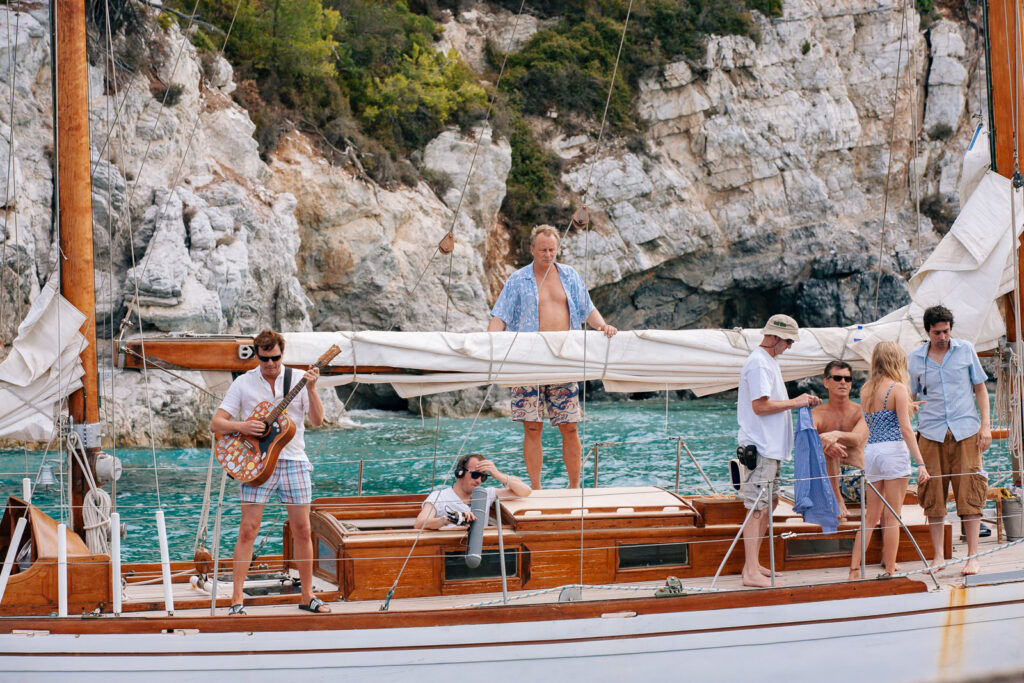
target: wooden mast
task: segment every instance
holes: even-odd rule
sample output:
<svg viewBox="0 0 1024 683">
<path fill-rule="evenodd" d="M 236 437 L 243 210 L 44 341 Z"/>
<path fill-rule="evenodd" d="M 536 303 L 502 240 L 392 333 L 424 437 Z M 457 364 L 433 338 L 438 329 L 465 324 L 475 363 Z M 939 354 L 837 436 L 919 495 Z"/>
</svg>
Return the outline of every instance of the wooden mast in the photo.
<svg viewBox="0 0 1024 683">
<path fill-rule="evenodd" d="M 1019 35 L 1021 30 L 1015 0 L 988 0 L 986 13 L 987 59 L 990 92 L 989 103 L 993 158 L 992 169 L 1006 178 L 1013 178 L 1015 172 L 1014 153 L 1014 133 L 1016 129 L 1018 140 L 1024 141 L 1024 93 L 1018 48 L 1022 43 Z M 1017 342 L 1015 315 L 1024 309 L 1024 283 L 1018 282 L 1018 300 L 1014 302 L 1014 293 L 1006 295 L 1004 305 L 1008 341 Z M 1021 485 L 1021 453 L 1015 451 L 1012 455 L 1015 484 Z M 1024 265 L 1024 245 L 1017 241 L 1018 261 Z M 1024 152 L 1018 145 L 1018 157 Z"/>
<path fill-rule="evenodd" d="M 92 233 L 87 55 L 86 50 L 85 9 L 83 0 L 54 0 L 54 69 L 56 101 L 57 181 L 61 287 L 62 295 L 88 317 L 81 330 L 88 343 L 80 355 L 84 370 L 83 387 L 69 398 L 69 412 L 85 441 L 91 469 L 99 448 L 98 383 L 96 358 L 94 264 Z M 84 538 L 85 532 L 82 508 L 86 479 L 76 460 L 71 458 L 72 486 L 72 521 L 74 530 Z"/>
</svg>

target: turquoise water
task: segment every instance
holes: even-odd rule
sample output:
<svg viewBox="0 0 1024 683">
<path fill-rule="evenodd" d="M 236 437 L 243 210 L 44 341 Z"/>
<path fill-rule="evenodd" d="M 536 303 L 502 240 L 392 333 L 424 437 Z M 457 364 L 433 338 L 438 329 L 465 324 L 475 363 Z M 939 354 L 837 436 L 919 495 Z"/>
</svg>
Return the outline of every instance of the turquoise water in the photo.
<svg viewBox="0 0 1024 683">
<path fill-rule="evenodd" d="M 506 418 L 421 418 L 412 414 L 375 411 L 354 411 L 358 429 L 306 431 L 306 447 L 314 465 L 313 496 L 355 495 L 359 487 L 359 462 L 363 460 L 362 493 L 371 494 L 427 492 L 434 483 L 444 483 L 457 453 L 479 452 L 487 454 L 501 470 L 526 478 L 521 452 L 522 430 Z M 727 462 L 735 451 L 735 400 L 705 399 L 695 401 L 639 401 L 589 404 L 583 434 L 586 454 L 591 453 L 583 469 L 587 486 L 594 485 L 593 445 L 598 443 L 598 483 L 603 486 L 657 485 L 675 489 L 677 437 L 681 437 L 719 492 L 728 486 Z M 165 510 L 171 559 L 191 559 L 200 516 L 210 454 L 208 449 L 157 450 L 155 454 L 147 449 L 117 449 L 125 471 L 116 486 L 116 504 L 128 532 L 121 549 L 125 561 L 159 561 L 154 512 L 159 505 Z M 22 476 L 34 478 L 44 454 L 37 451 L 0 450 L 0 491 L 20 494 Z M 545 455 L 543 478 L 545 488 L 567 486 L 558 431 L 546 426 L 543 436 Z M 263 554 L 280 554 L 284 507 L 275 501 L 267 505 L 262 526 Z M 235 541 L 239 516 L 238 484 L 228 480 L 222 522 L 222 547 L 230 549 Z M 684 494 L 709 490 L 684 448 L 680 460 L 679 488 Z M 47 490 L 36 490 L 34 502 L 54 518 L 63 518 L 59 486 Z M 985 454 L 988 472 L 1009 471 L 1009 456 L 1005 442 L 998 442 Z M 212 498 L 215 508 L 221 471 L 215 464 Z M 210 516 L 208 548 L 212 546 L 215 510 Z M 783 477 L 792 476 L 792 463 L 783 469 Z"/>
</svg>

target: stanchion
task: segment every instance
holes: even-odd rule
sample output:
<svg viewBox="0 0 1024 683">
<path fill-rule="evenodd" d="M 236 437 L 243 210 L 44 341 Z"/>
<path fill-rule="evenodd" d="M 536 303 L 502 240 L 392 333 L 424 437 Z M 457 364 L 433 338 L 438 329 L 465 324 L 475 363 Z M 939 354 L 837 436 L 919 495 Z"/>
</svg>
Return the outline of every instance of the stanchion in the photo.
<svg viewBox="0 0 1024 683">
<path fill-rule="evenodd" d="M 64 617 L 68 616 L 67 573 L 67 533 L 66 524 L 58 524 L 57 531 L 58 591 L 58 617 Z"/>
<path fill-rule="evenodd" d="M 110 517 L 109 526 L 111 543 L 110 547 L 111 553 L 111 571 L 113 606 L 113 615 L 120 616 L 122 609 L 121 571 L 120 532 L 120 522 L 119 513 L 113 512 Z"/>
<path fill-rule="evenodd" d="M 766 488 L 762 487 L 761 488 L 753 506 L 748 511 L 742 524 L 725 555 L 716 572 L 711 583 L 711 588 L 714 588 L 718 578 L 734 548 L 737 543 L 742 536 L 744 530 L 757 506 L 764 494 Z"/>
<path fill-rule="evenodd" d="M 499 558 L 501 569 L 503 604 L 508 604 L 508 596 L 507 581 L 505 559 L 505 549 L 503 539 L 503 533 L 501 515 L 501 505 L 500 500 L 495 500 L 495 507 L 499 546 Z"/>
<path fill-rule="evenodd" d="M 0 574 L 0 601 L 1 603 L 10 576 L 12 572 L 13 566 L 24 530 L 26 526 L 26 517 L 19 518 L 16 524 L 14 532 L 7 550 L 2 571 Z"/>
<path fill-rule="evenodd" d="M 166 530 L 163 510 L 156 510 L 156 518 L 161 560 L 162 578 L 164 594 L 165 608 L 169 616 L 173 615 L 174 609 L 171 574 Z"/>
<path fill-rule="evenodd" d="M 866 570 L 866 509 L 867 505 L 866 498 L 866 474 L 864 470 L 861 470 L 860 492 L 861 518 L 861 555 L 860 574 L 862 579 L 865 578 Z"/>
<path fill-rule="evenodd" d="M 767 512 L 768 516 L 770 572 L 771 572 L 771 584 L 774 588 L 776 584 L 775 567 L 774 538 L 774 529 L 773 518 L 774 508 L 773 504 L 774 484 L 774 480 L 770 480 L 768 484 L 769 498 Z"/>
</svg>

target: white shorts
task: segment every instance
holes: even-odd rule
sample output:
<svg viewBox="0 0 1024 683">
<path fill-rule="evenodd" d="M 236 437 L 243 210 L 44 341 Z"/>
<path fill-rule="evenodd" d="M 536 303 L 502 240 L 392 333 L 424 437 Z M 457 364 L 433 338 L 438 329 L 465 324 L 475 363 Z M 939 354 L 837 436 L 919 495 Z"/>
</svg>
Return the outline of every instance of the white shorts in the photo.
<svg viewBox="0 0 1024 683">
<path fill-rule="evenodd" d="M 911 471 L 909 450 L 903 440 L 872 443 L 866 444 L 864 456 L 865 465 L 864 470 L 868 481 L 873 483 L 878 481 L 893 480 L 910 476 Z"/>
</svg>

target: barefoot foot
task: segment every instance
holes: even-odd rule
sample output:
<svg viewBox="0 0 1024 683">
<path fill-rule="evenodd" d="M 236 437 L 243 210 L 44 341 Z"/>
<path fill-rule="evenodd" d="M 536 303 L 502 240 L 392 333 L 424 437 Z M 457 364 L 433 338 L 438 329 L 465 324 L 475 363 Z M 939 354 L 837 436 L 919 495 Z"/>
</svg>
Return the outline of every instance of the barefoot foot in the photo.
<svg viewBox="0 0 1024 683">
<path fill-rule="evenodd" d="M 859 568 L 853 569 L 852 567 L 849 571 L 849 575 L 848 578 L 852 580 L 861 579 L 861 573 Z"/>
<path fill-rule="evenodd" d="M 761 575 L 768 577 L 771 577 L 771 569 L 759 565 L 758 569 Z M 780 577 L 783 573 L 779 571 L 776 571 L 775 574 L 776 577 Z"/>
<path fill-rule="evenodd" d="M 760 587 L 764 588 L 771 587 L 771 582 L 769 578 L 763 575 L 760 571 L 756 572 L 748 572 L 745 568 L 742 574 L 742 581 L 743 585 L 753 587 Z"/>
<path fill-rule="evenodd" d="M 969 575 L 974 575 L 978 573 L 980 569 L 980 566 L 977 559 L 971 559 L 965 565 L 962 573 L 966 576 Z"/>
</svg>

